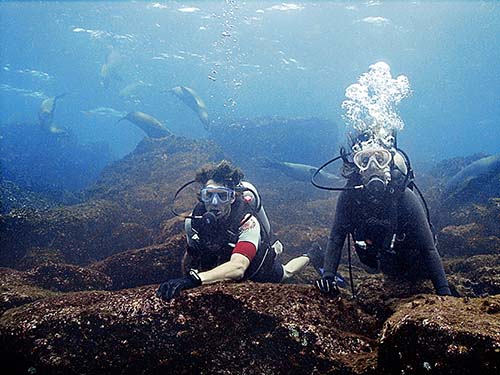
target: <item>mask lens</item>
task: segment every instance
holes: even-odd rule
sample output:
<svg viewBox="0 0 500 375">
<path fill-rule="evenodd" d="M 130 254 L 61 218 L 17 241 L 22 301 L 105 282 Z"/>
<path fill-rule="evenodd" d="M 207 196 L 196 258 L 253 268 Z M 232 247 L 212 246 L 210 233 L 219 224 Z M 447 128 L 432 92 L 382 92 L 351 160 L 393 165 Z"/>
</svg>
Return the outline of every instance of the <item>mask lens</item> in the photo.
<svg viewBox="0 0 500 375">
<path fill-rule="evenodd" d="M 374 159 L 380 168 L 384 168 L 385 167 L 390 163 L 391 157 L 391 153 L 387 150 L 379 150 L 374 153 Z"/>
<path fill-rule="evenodd" d="M 208 188 L 210 187 L 201 189 L 201 198 L 203 202 L 207 203 L 211 202 L 214 198 L 216 195 L 218 200 L 218 201 L 222 203 L 226 203 L 230 201 L 234 195 L 234 191 L 230 189 L 226 188 Z"/>
</svg>

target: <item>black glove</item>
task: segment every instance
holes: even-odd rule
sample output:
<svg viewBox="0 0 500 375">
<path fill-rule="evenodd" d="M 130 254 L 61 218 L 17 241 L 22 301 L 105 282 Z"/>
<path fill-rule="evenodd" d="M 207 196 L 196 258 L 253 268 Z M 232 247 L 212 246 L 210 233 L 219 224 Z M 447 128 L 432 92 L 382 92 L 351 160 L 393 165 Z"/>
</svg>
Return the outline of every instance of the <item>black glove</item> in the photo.
<svg viewBox="0 0 500 375">
<path fill-rule="evenodd" d="M 160 285 L 156 293 L 156 296 L 166 300 L 170 300 L 175 297 L 179 295 L 182 290 L 194 288 L 200 286 L 202 282 L 198 274 L 192 269 L 187 276 L 180 278 L 168 280 Z"/>
<path fill-rule="evenodd" d="M 334 277 L 323 277 L 323 278 L 316 280 L 315 284 L 318 289 L 323 293 L 328 294 L 332 296 L 337 296 L 340 292 Z"/>
</svg>

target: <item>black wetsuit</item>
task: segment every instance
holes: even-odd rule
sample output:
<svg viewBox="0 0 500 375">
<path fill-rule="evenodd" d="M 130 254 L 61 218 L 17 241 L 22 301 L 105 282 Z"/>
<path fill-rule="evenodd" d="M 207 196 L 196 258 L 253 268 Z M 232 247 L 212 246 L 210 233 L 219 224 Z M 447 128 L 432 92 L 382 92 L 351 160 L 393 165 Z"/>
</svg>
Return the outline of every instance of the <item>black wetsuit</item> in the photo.
<svg viewBox="0 0 500 375">
<path fill-rule="evenodd" d="M 387 195 L 380 203 L 374 203 L 369 200 L 364 190 L 348 190 L 341 192 L 338 199 L 334 221 L 326 251 L 324 267 L 324 277 L 333 277 L 336 273 L 339 265 L 344 242 L 348 234 L 352 234 L 354 241 L 358 242 L 356 250 L 362 262 L 372 267 L 380 265 L 380 270 L 386 274 L 411 280 L 426 278 L 430 278 L 438 294 L 449 295 L 450 291 L 440 257 L 437 251 L 433 235 L 422 203 L 412 190 L 407 187 L 404 191 L 392 196 Z M 364 241 L 368 246 L 360 246 L 360 241 Z"/>
</svg>

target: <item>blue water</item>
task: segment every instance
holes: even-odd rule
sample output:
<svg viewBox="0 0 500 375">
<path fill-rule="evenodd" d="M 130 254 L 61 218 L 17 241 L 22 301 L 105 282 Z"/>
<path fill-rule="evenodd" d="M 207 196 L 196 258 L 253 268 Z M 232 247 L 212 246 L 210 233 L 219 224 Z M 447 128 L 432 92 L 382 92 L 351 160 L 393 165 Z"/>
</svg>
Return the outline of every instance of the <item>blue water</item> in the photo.
<svg viewBox="0 0 500 375">
<path fill-rule="evenodd" d="M 311 2 L 291 3 L 242 1 L 142 2 L 4 2 L 0 3 L 0 123 L 37 123 L 37 110 L 43 98 L 66 92 L 71 93 L 58 103 L 54 124 L 70 128 L 82 143 L 106 141 L 118 157 L 131 152 L 144 134 L 126 121 L 116 125 L 117 118 L 85 115 L 81 112 L 104 106 L 125 112 L 139 110 L 150 114 L 162 121 L 176 134 L 202 138 L 207 134 L 193 112 L 172 95 L 161 91 L 179 85 L 193 87 L 206 102 L 211 118 L 215 121 L 266 116 L 303 117 L 312 116 L 334 120 L 342 135 L 346 130 L 341 104 L 345 97 L 345 89 L 373 64 L 381 60 L 390 65 L 393 76 L 402 74 L 408 77 L 413 94 L 402 101 L 398 109 L 405 126 L 399 136 L 400 145 L 417 161 L 434 162 L 445 158 L 481 152 L 500 153 L 499 121 L 500 117 L 500 44 L 500 3 L 475 1 L 353 2 Z M 108 88 L 102 87 L 99 74 L 111 47 L 119 57 Z M 118 92 L 128 84 L 140 81 L 148 85 L 147 91 L 134 101 L 121 97 Z"/>
</svg>

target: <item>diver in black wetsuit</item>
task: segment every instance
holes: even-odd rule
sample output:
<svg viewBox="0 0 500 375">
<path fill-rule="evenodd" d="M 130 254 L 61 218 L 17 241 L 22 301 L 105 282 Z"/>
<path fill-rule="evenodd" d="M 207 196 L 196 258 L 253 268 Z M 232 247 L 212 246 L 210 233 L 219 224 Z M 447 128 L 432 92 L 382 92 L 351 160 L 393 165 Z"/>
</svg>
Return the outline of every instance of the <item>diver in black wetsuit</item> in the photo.
<svg viewBox="0 0 500 375">
<path fill-rule="evenodd" d="M 406 156 L 394 147 L 386 145 L 375 138 L 363 136 L 355 140 L 351 162 L 344 156 L 344 174 L 348 179 L 347 185 L 339 195 L 333 224 L 325 256 L 323 277 L 315 282 L 320 291 L 336 295 L 338 291 L 335 278 L 344 242 L 348 235 L 352 235 L 356 251 L 361 262 L 371 271 L 381 271 L 385 274 L 409 280 L 431 278 L 437 295 L 451 295 L 450 290 L 424 207 L 421 201 L 410 187 L 409 180 L 410 170 L 409 163 L 405 161 Z"/>
</svg>

